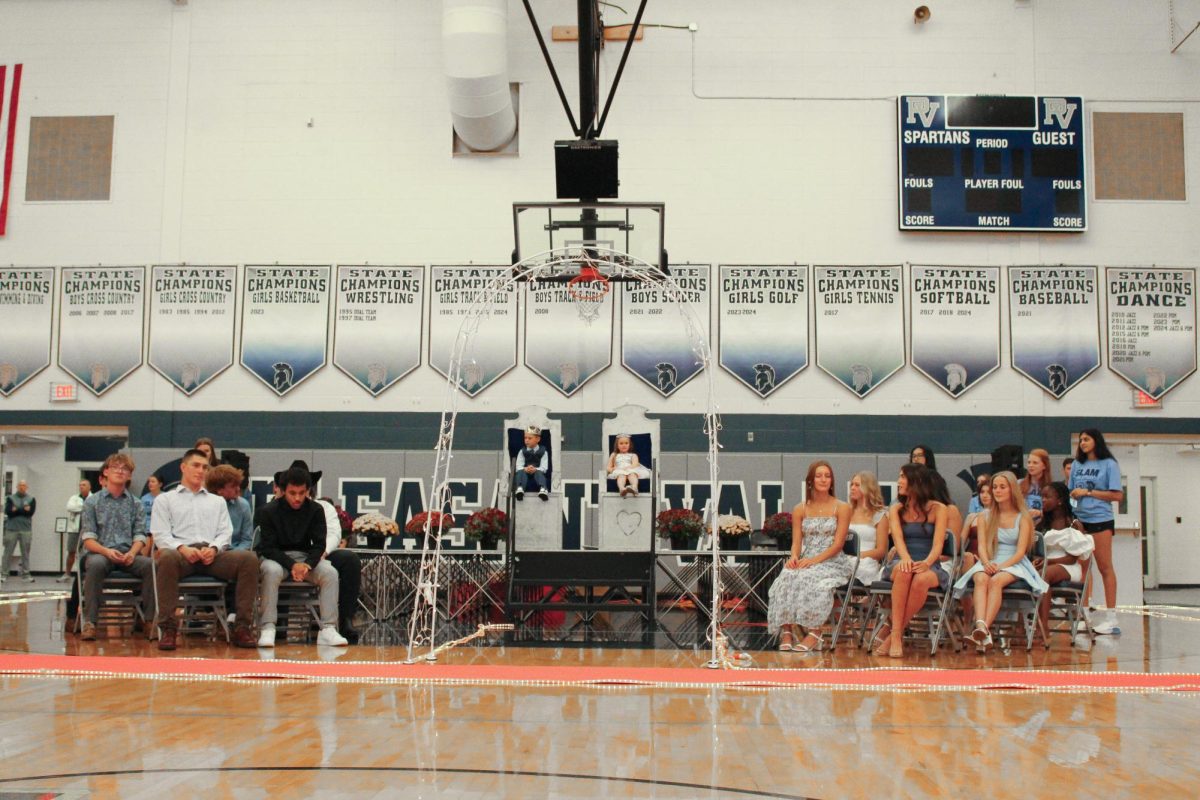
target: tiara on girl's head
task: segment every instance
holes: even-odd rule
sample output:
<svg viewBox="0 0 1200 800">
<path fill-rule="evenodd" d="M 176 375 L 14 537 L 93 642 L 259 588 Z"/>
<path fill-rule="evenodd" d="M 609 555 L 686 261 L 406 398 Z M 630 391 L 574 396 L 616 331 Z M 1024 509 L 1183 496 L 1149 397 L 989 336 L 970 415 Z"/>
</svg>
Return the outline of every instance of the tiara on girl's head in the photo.
<svg viewBox="0 0 1200 800">
<path fill-rule="evenodd" d="M 627 433 L 619 433 L 614 436 L 615 440 L 619 440 L 623 438 L 626 439 L 632 439 L 631 435 Z"/>
</svg>

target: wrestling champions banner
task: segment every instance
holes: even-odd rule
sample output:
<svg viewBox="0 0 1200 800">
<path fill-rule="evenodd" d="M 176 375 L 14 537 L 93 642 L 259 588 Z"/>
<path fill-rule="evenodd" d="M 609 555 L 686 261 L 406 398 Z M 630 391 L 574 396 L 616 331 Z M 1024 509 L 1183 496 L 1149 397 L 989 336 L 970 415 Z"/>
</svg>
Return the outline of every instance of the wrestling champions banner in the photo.
<svg viewBox="0 0 1200 800">
<path fill-rule="evenodd" d="M 621 344 L 623 365 L 664 397 L 668 397 L 700 372 L 702 367 L 683 316 L 683 309 L 660 286 L 636 282 L 622 283 L 622 321 Z M 679 287 L 682 303 L 691 308 L 699 319 L 702 326 L 699 335 L 708 338 L 710 301 L 709 266 L 672 266 L 671 276 Z"/>
<path fill-rule="evenodd" d="M 143 364 L 143 326 L 146 267 L 127 268 L 62 268 L 58 365 L 99 397 Z"/>
<path fill-rule="evenodd" d="M 718 329 L 719 364 L 761 397 L 766 397 L 808 366 L 808 268 L 804 266 L 743 266 L 721 265 L 719 269 L 720 283 Z"/>
<path fill-rule="evenodd" d="M 911 342 L 911 365 L 953 397 L 958 397 L 1000 366 L 1000 314 L 999 267 L 919 266 L 913 265 L 910 272 Z"/>
<path fill-rule="evenodd" d="M 904 308 L 901 265 L 865 267 L 820 266 L 814 267 L 817 361 L 818 366 L 859 397 L 863 398 L 905 365 Z"/>
<path fill-rule="evenodd" d="M 511 284 L 483 305 L 483 314 L 472 321 L 467 320 L 474 300 L 510 271 L 509 266 L 434 266 L 431 273 L 431 281 L 429 365 L 448 378 L 453 350 L 465 320 L 469 326 L 476 325 L 465 344 L 459 381 L 461 390 L 473 398 L 516 366 L 517 316 L 517 293 Z"/>
<path fill-rule="evenodd" d="M 377 396 L 420 365 L 423 340 L 424 268 L 415 266 L 338 266 L 337 271 L 337 296 L 333 356 L 334 365 L 372 395 Z"/>
<path fill-rule="evenodd" d="M 540 283 L 535 285 L 525 284 L 525 365 L 567 397 L 572 395 L 591 379 L 611 366 L 612 337 L 615 305 L 613 284 L 601 302 L 597 319 L 587 321 L 581 318 L 576 303 L 569 297 L 566 285 Z"/>
<path fill-rule="evenodd" d="M 1099 317 L 1095 267 L 1009 267 L 1009 319 L 1012 367 L 1056 398 L 1060 398 L 1100 366 Z"/>
<path fill-rule="evenodd" d="M 151 273 L 151 301 L 149 365 L 189 397 L 233 363 L 237 268 L 233 266 L 153 266 Z"/>
<path fill-rule="evenodd" d="M 7 397 L 50 364 L 54 293 L 54 268 L 37 268 L 33 269 L 0 269 L 0 319 L 3 319 L 3 334 L 0 338 L 0 395 Z"/>
<path fill-rule="evenodd" d="M 1109 268 L 1106 272 L 1108 318 L 1108 359 L 1110 368 L 1132 385 L 1157 400 L 1196 371 L 1196 346 L 1195 269 L 1131 269 Z"/>
<path fill-rule="evenodd" d="M 254 266 L 246 265 L 244 274 L 241 364 L 281 397 L 325 365 L 327 354 L 330 266 Z"/>
</svg>

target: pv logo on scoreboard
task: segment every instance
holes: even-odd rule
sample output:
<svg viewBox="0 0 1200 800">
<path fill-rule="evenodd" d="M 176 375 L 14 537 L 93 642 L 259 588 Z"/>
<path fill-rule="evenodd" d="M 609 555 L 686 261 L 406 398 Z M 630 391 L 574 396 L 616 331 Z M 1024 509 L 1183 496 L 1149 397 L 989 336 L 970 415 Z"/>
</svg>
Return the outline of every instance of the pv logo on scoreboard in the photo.
<svg viewBox="0 0 1200 800">
<path fill-rule="evenodd" d="M 1074 114 L 1078 107 L 1077 103 L 1068 102 L 1067 98 L 1055 97 L 1044 97 L 1043 100 L 1045 112 L 1042 124 L 1047 126 L 1055 122 L 1063 130 L 1069 129 Z"/>
<path fill-rule="evenodd" d="M 927 129 L 931 127 L 941 103 L 932 101 L 927 97 L 917 97 L 911 96 L 905 98 L 907 110 L 906 123 L 911 125 L 919 120 L 923 127 Z"/>
</svg>

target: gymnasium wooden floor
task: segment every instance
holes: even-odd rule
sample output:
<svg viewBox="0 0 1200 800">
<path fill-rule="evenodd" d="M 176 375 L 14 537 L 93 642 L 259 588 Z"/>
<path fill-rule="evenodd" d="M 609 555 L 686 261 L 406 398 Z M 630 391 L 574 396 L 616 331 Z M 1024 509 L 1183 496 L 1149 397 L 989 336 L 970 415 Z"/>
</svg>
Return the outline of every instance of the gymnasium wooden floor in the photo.
<svg viewBox="0 0 1200 800">
<path fill-rule="evenodd" d="M 622 798 L 809 797 L 1195 797 L 1200 795 L 1200 692 L 1121 690 L 1125 677 L 1156 673 L 1200 674 L 1200 607 L 1184 603 L 1121 613 L 1122 637 L 1102 639 L 1087 652 L 1058 637 L 1051 650 L 988 655 L 907 655 L 904 666 L 943 668 L 950 675 L 975 676 L 980 670 L 1055 671 L 1064 684 L 1052 691 L 955 690 L 915 691 L 889 686 L 889 671 L 840 673 L 879 681 L 878 685 L 848 689 L 670 685 L 670 680 L 643 686 L 535 684 L 536 668 L 563 667 L 583 679 L 601 669 L 660 670 L 705 679 L 708 651 L 521 648 L 467 644 L 443 654 L 437 667 L 518 667 L 530 683 L 494 683 L 484 677 L 460 683 L 180 678 L 13 675 L 11 665 L 28 654 L 91 657 L 160 655 L 141 638 L 106 638 L 86 643 L 62 634 L 63 602 L 51 596 L 19 601 L 14 591 L 54 592 L 62 587 L 42 578 L 36 585 L 5 583 L 0 605 L 0 797 L 225 798 L 369 798 L 618 797 Z M 335 654 L 337 662 L 399 662 L 403 648 L 358 646 L 328 654 L 311 645 L 287 644 L 270 655 L 276 662 L 301 661 L 316 675 Z M 897 665 L 846 647 L 832 655 L 752 654 L 761 668 L 860 670 Z M 169 658 L 263 660 L 258 650 L 238 650 L 194 636 Z M 1101 673 L 1113 682 L 1102 690 L 1070 688 L 1076 673 Z"/>
</svg>

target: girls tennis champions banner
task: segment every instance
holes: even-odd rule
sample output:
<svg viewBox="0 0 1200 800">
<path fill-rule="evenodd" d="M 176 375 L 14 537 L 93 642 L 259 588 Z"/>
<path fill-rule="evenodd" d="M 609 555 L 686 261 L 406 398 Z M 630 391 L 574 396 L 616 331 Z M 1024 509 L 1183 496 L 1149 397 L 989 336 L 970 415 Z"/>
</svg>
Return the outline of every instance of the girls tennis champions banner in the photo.
<svg viewBox="0 0 1200 800">
<path fill-rule="evenodd" d="M 53 268 L 0 269 L 0 319 L 3 319 L 3 333 L 0 337 L 0 395 L 7 397 L 50 364 L 52 339 L 55 272 Z"/>
<path fill-rule="evenodd" d="M 330 266 L 258 266 L 246 265 L 244 278 L 241 364 L 281 398 L 325 365 L 327 354 Z"/>
<path fill-rule="evenodd" d="M 764 399 L 808 366 L 808 266 L 748 266 L 720 265 L 719 270 L 720 285 L 718 327 L 719 364 L 747 387 Z"/>
<path fill-rule="evenodd" d="M 473 398 L 516 366 L 517 317 L 517 294 L 512 283 L 504 284 L 501 280 L 512 268 L 504 266 L 434 266 L 431 272 L 429 365 L 448 378 L 455 345 L 461 330 L 465 338 L 459 383 L 463 392 Z M 472 319 L 470 313 L 475 300 L 484 300 L 481 315 Z M 492 289 L 498 285 L 505 285 L 500 289 Z"/>
<path fill-rule="evenodd" d="M 525 365 L 568 398 L 611 365 L 611 347 L 615 308 L 613 284 L 604 296 L 593 319 L 584 319 L 577 303 L 570 298 L 566 284 L 525 284 Z"/>
<path fill-rule="evenodd" d="M 1195 269 L 1134 269 L 1108 268 L 1106 272 L 1108 319 L 1108 360 L 1110 368 L 1133 386 L 1158 400 L 1196 370 L 1196 346 Z"/>
<path fill-rule="evenodd" d="M 424 268 L 417 266 L 338 266 L 337 271 L 337 296 L 333 356 L 334 365 L 370 394 L 376 397 L 420 365 L 423 340 Z"/>
<path fill-rule="evenodd" d="M 1056 398 L 1060 398 L 1100 366 L 1099 321 L 1096 267 L 1015 267 L 1009 267 L 1009 319 L 1012 367 Z"/>
<path fill-rule="evenodd" d="M 859 267 L 837 266 L 814 266 L 817 362 L 818 366 L 859 397 L 865 397 L 904 366 L 906 358 L 904 332 L 904 302 L 902 288 L 902 267 L 898 265 Z"/>
<path fill-rule="evenodd" d="M 1000 366 L 1000 314 L 999 267 L 922 266 L 912 265 L 910 275 L 910 307 L 911 363 L 915 368 L 952 397 L 958 397 Z"/>
<path fill-rule="evenodd" d="M 668 397 L 700 372 L 702 365 L 694 347 L 685 315 L 685 306 L 693 312 L 701 327 L 697 334 L 707 339 L 709 331 L 710 290 L 708 265 L 670 266 L 671 277 L 679 289 L 677 298 L 661 286 L 636 282 L 622 283 L 622 328 L 621 337 L 622 363 L 626 368 L 664 397 Z"/>
<path fill-rule="evenodd" d="M 62 268 L 58 365 L 97 396 L 101 396 L 143 364 L 143 332 L 146 267 L 123 268 Z"/>
<path fill-rule="evenodd" d="M 151 272 L 151 299 L 149 365 L 185 395 L 191 395 L 233 364 L 236 303 L 236 266 L 153 266 Z"/>
</svg>

